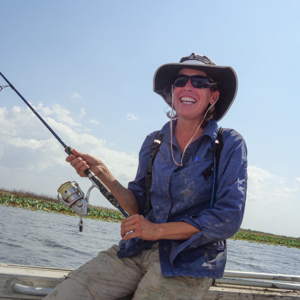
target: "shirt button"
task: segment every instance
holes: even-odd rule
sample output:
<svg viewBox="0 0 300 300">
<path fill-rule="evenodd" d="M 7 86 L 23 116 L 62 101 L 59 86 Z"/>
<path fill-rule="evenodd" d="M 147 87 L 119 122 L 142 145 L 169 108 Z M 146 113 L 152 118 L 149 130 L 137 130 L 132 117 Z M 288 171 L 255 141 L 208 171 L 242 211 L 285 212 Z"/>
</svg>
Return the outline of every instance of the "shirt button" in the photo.
<svg viewBox="0 0 300 300">
<path fill-rule="evenodd" d="M 232 184 L 232 181 L 229 181 L 229 184 Z"/>
<path fill-rule="evenodd" d="M 168 180 L 168 177 L 166 176 L 165 180 Z"/>
</svg>

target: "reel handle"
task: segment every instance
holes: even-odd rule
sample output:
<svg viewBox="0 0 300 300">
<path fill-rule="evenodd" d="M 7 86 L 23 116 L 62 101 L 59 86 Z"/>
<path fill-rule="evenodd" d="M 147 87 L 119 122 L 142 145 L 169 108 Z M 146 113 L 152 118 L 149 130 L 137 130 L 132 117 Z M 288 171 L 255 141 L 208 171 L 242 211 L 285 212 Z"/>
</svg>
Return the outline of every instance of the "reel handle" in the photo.
<svg viewBox="0 0 300 300">
<path fill-rule="evenodd" d="M 116 198 L 113 195 L 108 189 L 95 175 L 90 169 L 88 169 L 84 171 L 84 172 L 91 181 L 98 187 L 100 191 L 107 200 L 114 206 L 121 211 L 124 216 L 127 217 L 128 217 L 128 215 L 123 209 L 120 205 Z M 74 155 L 70 146 L 66 146 L 65 148 L 65 152 L 69 155 Z"/>
</svg>

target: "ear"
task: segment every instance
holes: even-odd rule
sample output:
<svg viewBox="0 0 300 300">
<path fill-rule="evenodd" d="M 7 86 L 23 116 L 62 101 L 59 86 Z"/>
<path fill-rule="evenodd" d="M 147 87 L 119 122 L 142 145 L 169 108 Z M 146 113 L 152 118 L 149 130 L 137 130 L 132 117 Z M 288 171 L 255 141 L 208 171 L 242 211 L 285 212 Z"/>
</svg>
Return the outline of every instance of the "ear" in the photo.
<svg viewBox="0 0 300 300">
<path fill-rule="evenodd" d="M 215 103 L 219 98 L 220 94 L 220 93 L 217 89 L 217 91 L 212 92 L 212 96 L 210 102 L 211 105 Z"/>
</svg>

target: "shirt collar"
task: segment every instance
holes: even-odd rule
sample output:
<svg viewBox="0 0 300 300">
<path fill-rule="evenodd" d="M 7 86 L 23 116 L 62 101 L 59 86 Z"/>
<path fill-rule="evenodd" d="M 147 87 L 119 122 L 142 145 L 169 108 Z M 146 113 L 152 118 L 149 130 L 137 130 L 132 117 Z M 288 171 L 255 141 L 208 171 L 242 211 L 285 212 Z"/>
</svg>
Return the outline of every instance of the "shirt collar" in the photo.
<svg viewBox="0 0 300 300">
<path fill-rule="evenodd" d="M 201 136 L 202 136 L 206 135 L 210 137 L 213 142 L 217 137 L 219 127 L 217 122 L 214 120 L 209 120 L 209 121 L 203 132 Z"/>
<path fill-rule="evenodd" d="M 209 120 L 209 121 L 204 130 L 202 134 L 197 140 L 204 136 L 206 136 L 210 137 L 213 142 L 217 137 L 219 127 L 217 122 L 214 120 Z M 161 132 L 164 136 L 166 141 L 170 142 L 170 122 L 168 122 L 162 127 Z M 177 123 L 177 120 L 173 120 L 173 131 Z"/>
</svg>

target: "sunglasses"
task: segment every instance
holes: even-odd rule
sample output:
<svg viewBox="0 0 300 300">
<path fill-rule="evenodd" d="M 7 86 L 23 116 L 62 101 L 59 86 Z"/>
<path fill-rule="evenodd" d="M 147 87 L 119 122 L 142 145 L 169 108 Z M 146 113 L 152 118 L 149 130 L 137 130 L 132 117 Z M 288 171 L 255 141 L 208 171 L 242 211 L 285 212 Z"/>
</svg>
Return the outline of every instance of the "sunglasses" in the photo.
<svg viewBox="0 0 300 300">
<path fill-rule="evenodd" d="M 183 75 L 179 75 L 175 80 L 173 84 L 176 87 L 184 87 L 187 83 L 189 79 L 191 79 L 191 83 L 194 88 L 208 88 L 212 86 L 216 85 L 216 83 L 212 83 L 207 77 L 199 75 L 191 76 Z"/>
</svg>

